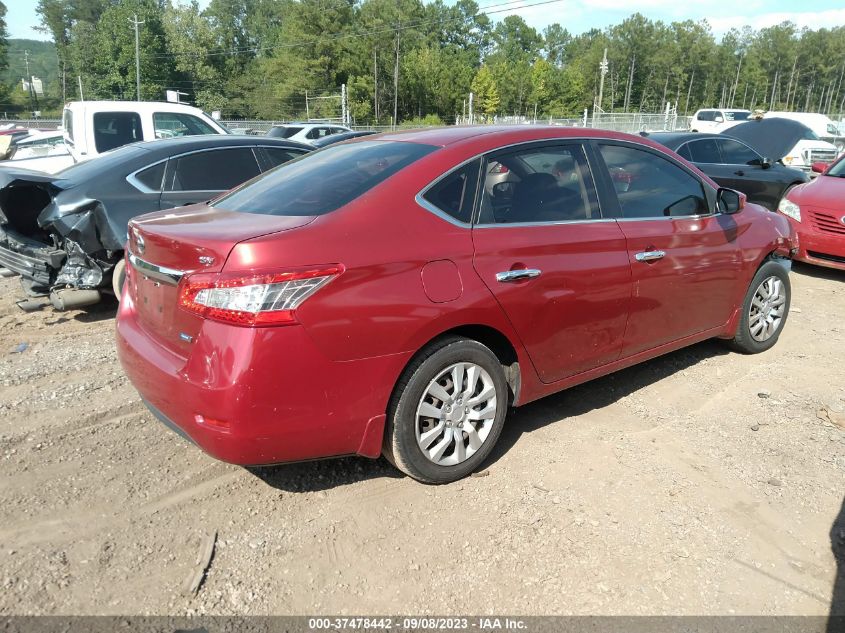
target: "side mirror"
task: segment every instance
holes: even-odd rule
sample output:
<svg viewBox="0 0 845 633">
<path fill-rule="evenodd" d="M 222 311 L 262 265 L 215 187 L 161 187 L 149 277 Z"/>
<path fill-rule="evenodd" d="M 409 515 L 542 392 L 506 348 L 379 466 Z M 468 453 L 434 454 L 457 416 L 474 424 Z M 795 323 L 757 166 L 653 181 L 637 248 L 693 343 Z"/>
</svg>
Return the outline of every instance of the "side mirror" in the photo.
<svg viewBox="0 0 845 633">
<path fill-rule="evenodd" d="M 764 157 L 763 159 L 762 157 L 761 167 L 764 169 L 768 169 L 772 166 L 773 162 L 770 158 Z"/>
<path fill-rule="evenodd" d="M 724 214 L 736 214 L 744 208 L 747 199 L 746 195 L 735 190 L 724 188 L 720 188 L 717 192 L 717 207 L 718 211 Z"/>
<path fill-rule="evenodd" d="M 714 119 L 715 122 L 718 123 L 724 122 L 724 117 L 720 115 L 716 115 Z"/>
<path fill-rule="evenodd" d="M 824 174 L 828 167 L 828 163 L 820 162 L 814 162 L 811 166 L 811 170 L 816 173 L 820 174 Z"/>
<path fill-rule="evenodd" d="M 493 197 L 499 199 L 508 199 L 513 196 L 514 188 L 512 182 L 500 182 L 493 185 L 492 190 Z"/>
</svg>

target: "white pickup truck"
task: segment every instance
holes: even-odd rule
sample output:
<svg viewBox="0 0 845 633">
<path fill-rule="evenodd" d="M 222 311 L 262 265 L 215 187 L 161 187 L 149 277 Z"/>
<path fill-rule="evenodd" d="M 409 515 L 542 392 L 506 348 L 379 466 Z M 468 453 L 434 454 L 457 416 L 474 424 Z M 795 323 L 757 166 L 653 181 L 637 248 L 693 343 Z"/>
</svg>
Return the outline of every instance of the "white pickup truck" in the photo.
<svg viewBox="0 0 845 633">
<path fill-rule="evenodd" d="M 57 148 L 48 156 L 8 161 L 7 165 L 51 173 L 55 173 L 69 166 L 95 157 L 105 152 L 133 142 L 200 134 L 227 134 L 227 130 L 201 110 L 184 104 L 163 102 L 107 101 L 80 101 L 67 103 L 63 110 L 62 125 L 66 153 Z"/>
</svg>

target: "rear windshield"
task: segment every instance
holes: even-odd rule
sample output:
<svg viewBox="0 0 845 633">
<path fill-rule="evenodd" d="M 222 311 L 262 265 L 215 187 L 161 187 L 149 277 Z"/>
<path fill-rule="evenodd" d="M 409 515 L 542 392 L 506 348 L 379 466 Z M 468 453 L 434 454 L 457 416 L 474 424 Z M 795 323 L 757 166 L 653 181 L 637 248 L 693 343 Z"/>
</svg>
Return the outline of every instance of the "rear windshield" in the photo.
<svg viewBox="0 0 845 633">
<path fill-rule="evenodd" d="M 231 193 L 215 201 L 214 207 L 232 211 L 281 216 L 303 216 L 322 215 L 340 208 L 399 171 L 438 148 L 429 145 L 390 141 L 367 141 L 344 145 L 334 145 L 279 166 Z"/>
<path fill-rule="evenodd" d="M 725 111 L 725 117 L 726 121 L 743 121 L 748 120 L 750 114 L 749 112 L 733 111 Z"/>
<path fill-rule="evenodd" d="M 135 145 L 127 145 L 100 155 L 94 160 L 80 162 L 61 170 L 56 173 L 57 178 L 67 182 L 67 186 L 79 184 L 85 180 L 106 175 L 114 171 L 126 170 L 124 165 L 149 152 Z"/>
<path fill-rule="evenodd" d="M 268 136 L 276 138 L 289 138 L 293 136 L 305 128 L 299 127 L 283 126 L 277 126 L 272 128 L 271 128 L 267 135 Z"/>
</svg>

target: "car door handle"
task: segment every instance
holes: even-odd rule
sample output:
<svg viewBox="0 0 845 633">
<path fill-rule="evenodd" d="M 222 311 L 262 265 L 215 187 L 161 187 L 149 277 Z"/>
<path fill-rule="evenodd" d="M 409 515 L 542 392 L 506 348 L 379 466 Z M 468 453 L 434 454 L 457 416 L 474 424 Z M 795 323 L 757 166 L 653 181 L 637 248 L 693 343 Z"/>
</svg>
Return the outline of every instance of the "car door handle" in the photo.
<svg viewBox="0 0 845 633">
<path fill-rule="evenodd" d="M 648 251 L 637 253 L 635 256 L 636 260 L 642 262 L 647 262 L 661 259 L 666 255 L 665 251 L 659 250 L 655 250 L 653 251 Z"/>
<path fill-rule="evenodd" d="M 496 273 L 496 280 L 503 283 L 538 277 L 542 272 L 538 269 L 520 269 L 514 270 Z"/>
<path fill-rule="evenodd" d="M 744 176 L 745 174 L 746 173 L 742 170 L 739 170 L 734 172 L 734 174 L 738 176 Z"/>
</svg>

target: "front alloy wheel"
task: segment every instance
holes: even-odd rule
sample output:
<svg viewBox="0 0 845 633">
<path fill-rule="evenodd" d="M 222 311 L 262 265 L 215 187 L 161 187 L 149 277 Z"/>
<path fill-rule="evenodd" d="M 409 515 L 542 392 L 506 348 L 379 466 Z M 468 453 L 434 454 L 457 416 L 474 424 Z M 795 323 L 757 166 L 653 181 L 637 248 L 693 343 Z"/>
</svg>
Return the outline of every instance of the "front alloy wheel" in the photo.
<svg viewBox="0 0 845 633">
<path fill-rule="evenodd" d="M 768 260 L 761 265 L 748 288 L 741 310 L 741 318 L 732 345 L 739 351 L 750 354 L 762 352 L 774 346 L 783 329 L 789 312 L 791 292 L 787 266 L 773 260 Z"/>
</svg>

